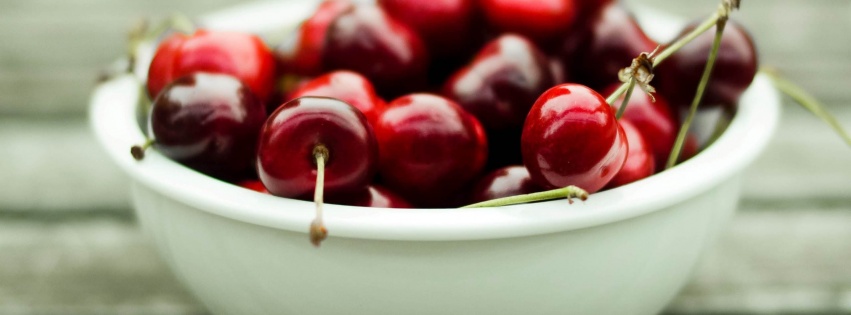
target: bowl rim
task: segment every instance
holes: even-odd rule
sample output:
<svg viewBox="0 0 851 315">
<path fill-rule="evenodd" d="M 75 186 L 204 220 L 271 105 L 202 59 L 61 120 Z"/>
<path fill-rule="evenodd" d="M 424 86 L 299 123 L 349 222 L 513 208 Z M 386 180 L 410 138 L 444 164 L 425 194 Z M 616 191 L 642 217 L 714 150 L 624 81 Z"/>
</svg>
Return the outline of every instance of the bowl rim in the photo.
<svg viewBox="0 0 851 315">
<path fill-rule="evenodd" d="M 565 199 L 495 208 L 457 209 L 399 209 L 369 208 L 326 204 L 324 219 L 331 237 L 386 240 L 429 241 L 477 240 L 528 236 L 560 232 L 599 226 L 652 213 L 689 199 L 725 182 L 754 161 L 770 140 L 780 118 L 780 97 L 766 76 L 758 75 L 740 100 L 739 109 L 727 129 L 714 143 L 692 158 L 671 169 L 634 183 L 594 194 L 586 201 L 568 205 Z M 125 74 L 98 85 L 93 92 L 89 108 L 90 125 L 101 145 L 116 164 L 138 184 L 165 196 L 205 212 L 248 224 L 307 234 L 309 225 L 314 216 L 314 203 L 278 197 L 259 193 L 203 175 L 166 158 L 154 150 L 150 150 L 143 161 L 135 161 L 128 151 L 132 145 L 144 142 L 145 138 L 136 121 L 136 104 L 143 90 L 139 75 Z M 254 11 L 240 7 L 236 16 L 266 9 L 254 4 Z"/>
</svg>

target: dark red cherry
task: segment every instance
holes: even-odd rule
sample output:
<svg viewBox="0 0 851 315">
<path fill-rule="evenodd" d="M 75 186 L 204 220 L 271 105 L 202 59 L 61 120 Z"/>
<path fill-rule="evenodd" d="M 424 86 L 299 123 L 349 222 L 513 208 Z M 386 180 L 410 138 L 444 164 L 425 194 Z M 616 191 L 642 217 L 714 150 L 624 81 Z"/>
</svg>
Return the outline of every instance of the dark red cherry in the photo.
<svg viewBox="0 0 851 315">
<path fill-rule="evenodd" d="M 713 69 L 701 103 L 710 106 L 719 105 L 734 106 L 743 92 L 751 83 L 756 73 L 758 66 L 758 59 L 753 40 L 746 30 L 740 24 L 730 21 L 725 27 L 716 61 Z M 715 28 L 713 27 L 675 53 L 671 57 L 660 64 L 656 71 L 656 77 L 659 93 L 665 96 L 674 106 L 689 107 L 695 94 L 714 40 Z M 683 35 L 695 28 L 697 24 L 693 22 L 682 31 Z"/>
<path fill-rule="evenodd" d="M 279 46 L 275 48 L 275 54 L 282 68 L 289 73 L 305 76 L 312 76 L 319 75 L 324 69 L 321 57 L 323 55 L 329 26 L 338 16 L 351 8 L 353 4 L 347 0 L 324 0 L 313 14 L 299 26 L 295 33 Z"/>
<path fill-rule="evenodd" d="M 476 56 L 469 65 L 456 72 L 444 85 L 443 95 L 455 101 L 467 111 L 477 117 L 487 130 L 501 130 L 522 127 L 529 110 L 539 95 L 554 85 L 553 75 L 550 69 L 549 59 L 530 41 L 518 35 L 508 34 L 499 37 L 488 43 Z"/>
<path fill-rule="evenodd" d="M 633 59 L 643 52 L 651 52 L 659 45 L 647 36 L 630 13 L 623 6 L 616 4 L 607 6 L 585 25 L 585 29 L 568 38 L 565 43 L 560 54 L 563 60 L 567 61 L 566 65 L 573 80 L 584 84 L 594 89 L 599 90 L 611 84 L 619 82 L 618 73 L 620 69 L 630 66 Z"/>
<path fill-rule="evenodd" d="M 379 117 L 375 130 L 379 145 L 380 157 L 380 175 L 387 187 L 391 187 L 401 195 L 415 204 L 430 207 L 453 206 L 450 201 L 465 188 L 481 171 L 487 159 L 487 140 L 483 129 L 478 120 L 452 101 L 439 96 L 427 94 L 411 94 L 399 98 L 389 103 L 387 108 Z"/>
<path fill-rule="evenodd" d="M 407 26 L 393 19 L 379 7 L 370 5 L 360 5 L 351 8 L 340 15 L 332 22 L 328 29 L 322 61 L 327 70 L 345 69 L 359 72 L 371 80 L 381 95 L 399 95 L 425 85 L 429 57 L 424 44 L 418 35 Z"/>
<path fill-rule="evenodd" d="M 413 208 L 412 205 L 400 196 L 388 189 L 380 186 L 369 185 L 366 190 L 361 192 L 342 197 L 337 199 L 329 200 L 330 203 L 364 207 L 385 208 Z"/>
<path fill-rule="evenodd" d="M 535 183 L 547 189 L 560 188 L 573 185 L 592 193 L 604 187 L 620 170 L 626 160 L 627 150 L 627 141 L 623 130 L 615 119 L 613 110 L 599 94 L 587 87 L 577 84 L 563 84 L 554 87 L 542 94 L 530 111 L 523 129 L 521 146 L 524 163 Z"/>
<path fill-rule="evenodd" d="M 151 98 L 155 98 L 165 86 L 177 78 L 197 72 L 219 73 L 232 75 L 244 83 L 264 102 L 269 100 L 272 92 L 275 79 L 275 61 L 271 52 L 257 36 L 251 34 L 235 32 L 205 30 L 197 30 L 193 35 L 175 34 L 166 39 L 157 49 L 149 69 L 147 81 L 148 94 Z"/>
<path fill-rule="evenodd" d="M 485 176 L 476 183 L 471 194 L 470 203 L 476 203 L 494 199 L 519 195 L 532 193 L 542 191 L 542 189 L 532 181 L 528 171 L 525 166 L 518 165 L 501 168 L 493 171 Z"/>
<path fill-rule="evenodd" d="M 274 195 L 285 197 L 310 199 L 316 186 L 317 170 L 316 153 L 320 150 L 326 150 L 327 160 L 325 164 L 324 193 L 330 197 L 364 190 L 374 176 L 377 165 L 377 146 L 374 135 L 364 116 L 359 110 L 344 102 L 336 99 L 319 97 L 303 97 L 291 101 L 283 105 L 268 118 L 262 129 L 257 154 L 257 168 L 258 174 L 265 187 Z"/>
<path fill-rule="evenodd" d="M 477 18 L 478 8 L 476 0 L 378 0 L 378 5 L 394 18 L 410 27 L 420 35 L 432 56 L 448 56 L 467 53 L 475 42 L 474 38 L 477 34 L 478 23 Z"/>
<path fill-rule="evenodd" d="M 149 127 L 155 148 L 164 155 L 191 168 L 214 177 L 225 179 L 236 179 L 251 170 L 259 132 L 266 117 L 265 107 L 246 85 L 230 75 L 196 72 L 190 75 L 179 78 L 164 88 L 154 101 L 149 119 Z"/>
<path fill-rule="evenodd" d="M 316 96 L 336 98 L 345 102 L 353 106 L 362 112 L 366 117 L 368 122 L 373 125 L 379 114 L 386 106 L 385 101 L 380 98 L 376 93 L 372 84 L 363 76 L 357 73 L 343 70 L 331 72 L 316 78 L 302 85 L 290 94 L 291 99 L 306 96 Z"/>
<path fill-rule="evenodd" d="M 663 96 L 656 93 L 654 103 L 649 96 L 638 88 L 635 88 L 630 98 L 629 103 L 621 120 L 628 120 L 638 129 L 643 136 L 647 144 L 652 150 L 655 161 L 655 167 L 659 170 L 663 169 L 672 149 L 680 127 L 679 121 L 677 117 L 671 110 L 670 106 Z M 621 84 L 617 84 L 609 86 L 602 95 L 609 95 L 615 91 Z M 623 97 L 621 97 L 613 104 L 617 110 L 622 103 Z"/>
<path fill-rule="evenodd" d="M 621 169 L 617 174 L 606 186 L 608 188 L 613 188 L 625 185 L 650 176 L 654 174 L 655 170 L 655 160 L 652 147 L 649 146 L 641 132 L 628 120 L 621 119 L 619 122 L 625 133 L 629 149 L 627 154 L 626 161 Z"/>
<path fill-rule="evenodd" d="M 575 0 L 540 0 L 536 1 L 522 0 L 480 0 L 480 5 L 488 24 L 498 32 L 509 32 L 521 34 L 535 41 L 540 45 L 547 46 L 549 42 L 563 36 L 571 30 L 577 18 L 579 11 L 579 7 Z"/>
</svg>

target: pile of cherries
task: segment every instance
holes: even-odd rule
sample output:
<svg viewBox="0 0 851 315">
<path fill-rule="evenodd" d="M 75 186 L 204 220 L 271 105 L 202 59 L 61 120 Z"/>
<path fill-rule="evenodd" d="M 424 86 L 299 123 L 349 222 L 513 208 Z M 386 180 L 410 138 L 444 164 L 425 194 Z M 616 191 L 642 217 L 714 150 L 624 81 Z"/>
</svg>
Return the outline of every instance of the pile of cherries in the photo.
<svg viewBox="0 0 851 315">
<path fill-rule="evenodd" d="M 353 3 L 347 0 L 327 0 L 282 44 L 271 48 L 253 34 L 198 29 L 194 34 L 173 34 L 160 43 L 149 69 L 147 90 L 153 101 L 148 130 L 154 147 L 165 156 L 212 177 L 282 197 L 312 200 L 321 166 L 325 201 L 357 206 L 442 208 L 575 185 L 591 193 L 643 179 L 663 169 L 680 127 L 680 114 L 691 103 L 712 44 L 714 32 L 706 32 L 655 69 L 656 100 L 636 89 L 621 120 L 604 97 L 619 87 L 618 71 L 630 65 L 632 59 L 661 45 L 648 37 L 627 10 L 614 0 L 378 0 L 376 4 Z M 733 112 L 740 94 L 750 85 L 758 67 L 752 39 L 740 25 L 728 23 L 703 103 Z M 695 155 L 699 145 L 693 136 L 685 147 L 684 156 Z"/>
</svg>

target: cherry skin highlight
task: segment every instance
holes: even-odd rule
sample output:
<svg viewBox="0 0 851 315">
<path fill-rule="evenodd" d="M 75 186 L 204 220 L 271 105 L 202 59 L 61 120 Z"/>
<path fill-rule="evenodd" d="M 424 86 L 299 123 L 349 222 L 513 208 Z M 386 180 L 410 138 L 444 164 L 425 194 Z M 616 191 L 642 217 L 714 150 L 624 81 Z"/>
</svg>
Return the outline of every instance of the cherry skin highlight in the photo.
<svg viewBox="0 0 851 315">
<path fill-rule="evenodd" d="M 303 76 L 315 76 L 321 74 L 324 68 L 321 57 L 325 49 L 325 44 L 329 26 L 338 16 L 352 8 L 353 4 L 347 0 L 324 0 L 317 9 L 296 31 L 296 36 L 291 37 L 281 45 L 275 48 L 274 52 L 281 67 L 290 73 Z"/>
<path fill-rule="evenodd" d="M 171 159 L 210 176 L 226 180 L 237 179 L 250 171 L 260 129 L 266 117 L 265 107 L 248 87 L 235 78 L 227 75 L 197 72 L 177 79 L 165 87 L 153 103 L 149 120 L 150 137 L 155 140 L 154 147 L 161 153 Z"/>
<path fill-rule="evenodd" d="M 723 33 L 716 61 L 700 105 L 715 106 L 721 105 L 734 108 L 740 96 L 752 82 L 758 69 L 758 59 L 753 40 L 745 29 L 740 25 L 732 21 L 728 21 Z M 675 53 L 656 69 L 659 93 L 666 96 L 673 106 L 687 108 L 691 105 L 713 44 L 715 35 L 715 28 L 713 27 Z M 692 23 L 683 30 L 681 36 L 696 28 L 697 23 Z"/>
<path fill-rule="evenodd" d="M 452 201 L 479 173 L 484 167 L 487 157 L 487 141 L 484 130 L 478 120 L 452 101 L 439 96 L 428 94 L 410 94 L 390 102 L 374 127 L 379 146 L 380 156 L 380 175 L 385 185 L 392 188 L 406 199 L 419 206 L 430 207 L 456 206 Z"/>
<path fill-rule="evenodd" d="M 354 72 L 342 70 L 338 70 L 326 74 L 304 83 L 290 94 L 291 99 L 307 96 L 317 96 L 335 98 L 343 101 L 353 106 L 362 112 L 366 117 L 370 125 L 374 124 L 379 114 L 387 104 L 376 93 L 372 84 L 363 76 Z"/>
<path fill-rule="evenodd" d="M 501 168 L 493 171 L 482 178 L 475 184 L 470 199 L 469 203 L 476 203 L 494 199 L 526 194 L 542 191 L 540 187 L 533 182 L 527 169 L 521 165 L 514 165 Z"/>
<path fill-rule="evenodd" d="M 425 85 L 429 57 L 422 39 L 410 28 L 387 15 L 380 7 L 368 5 L 357 5 L 338 16 L 328 28 L 322 60 L 326 70 L 346 69 L 360 73 L 369 78 L 381 95 L 400 95 Z"/>
<path fill-rule="evenodd" d="M 336 99 L 317 97 L 303 97 L 290 101 L 283 105 L 268 118 L 261 131 L 259 145 L 257 152 L 257 169 L 260 179 L 272 195 L 292 198 L 311 199 L 316 185 L 317 171 L 315 152 L 320 145 L 327 150 L 327 160 L 325 164 L 324 191 L 328 198 L 364 190 L 375 175 L 377 164 L 377 146 L 374 135 L 364 116 L 359 110 L 344 102 Z"/>
<path fill-rule="evenodd" d="M 410 203 L 394 192 L 387 188 L 381 186 L 369 185 L 366 190 L 358 193 L 352 194 L 335 199 L 329 200 L 329 203 L 363 207 L 386 208 L 414 208 Z"/>
<path fill-rule="evenodd" d="M 654 174 L 655 170 L 655 160 L 652 148 L 648 144 L 638 128 L 633 125 L 629 120 L 620 120 L 619 122 L 625 133 L 629 150 L 624 165 L 618 173 L 606 186 L 606 188 L 613 188 L 625 185 L 648 177 Z"/>
<path fill-rule="evenodd" d="M 274 83 L 276 70 L 274 57 L 271 52 L 257 36 L 245 33 L 207 30 L 200 29 L 191 35 L 181 34 L 175 34 L 166 39 L 157 49 L 149 69 L 147 83 L 148 94 L 153 100 L 165 86 L 177 78 L 197 72 L 219 73 L 232 75 L 248 86 L 263 103 L 270 99 Z"/>
<path fill-rule="evenodd" d="M 536 102 L 529 113 L 523 131 L 521 141 L 523 160 L 534 182 L 546 189 L 554 189 L 573 185 L 592 193 L 601 189 L 619 172 L 625 162 L 628 148 L 624 132 L 615 118 L 613 110 L 598 93 L 585 86 L 577 84 L 561 84 L 545 92 Z"/>
</svg>

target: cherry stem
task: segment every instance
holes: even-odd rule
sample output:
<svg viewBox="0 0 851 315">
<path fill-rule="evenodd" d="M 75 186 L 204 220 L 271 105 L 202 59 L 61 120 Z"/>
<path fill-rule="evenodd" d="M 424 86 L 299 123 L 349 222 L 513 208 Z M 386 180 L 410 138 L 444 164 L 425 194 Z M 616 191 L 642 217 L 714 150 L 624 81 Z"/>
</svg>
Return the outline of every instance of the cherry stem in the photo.
<svg viewBox="0 0 851 315">
<path fill-rule="evenodd" d="M 709 81 L 719 50 L 723 33 L 727 20 L 725 19 L 719 19 L 717 22 L 716 33 L 711 50 L 695 95 L 688 114 L 680 129 L 672 150 L 666 165 L 666 169 L 673 167 L 679 158 L 682 148 L 684 142 L 691 125 L 696 115 L 697 110 Z"/>
<path fill-rule="evenodd" d="M 570 185 L 566 187 L 547 191 L 521 195 L 507 197 L 490 200 L 465 206 L 461 208 L 497 207 L 525 203 L 566 198 L 571 205 L 573 202 L 572 198 L 578 198 L 583 201 L 587 200 L 589 193 L 578 187 Z"/>
<path fill-rule="evenodd" d="M 130 152 L 132 156 L 133 156 L 135 160 L 140 161 L 145 158 L 145 151 L 153 145 L 154 141 L 153 139 L 146 139 L 146 141 L 141 145 L 136 145 L 132 146 Z"/>
<path fill-rule="evenodd" d="M 848 146 L 851 146 L 851 136 L 844 130 L 842 126 L 831 113 L 826 110 L 825 106 L 818 101 L 815 97 L 808 93 L 803 89 L 790 81 L 782 77 L 774 70 L 764 68 L 759 70 L 769 77 L 776 88 L 793 99 L 798 104 L 831 126 L 837 134 L 841 136 Z"/>
<path fill-rule="evenodd" d="M 627 90 L 623 100 L 616 114 L 616 119 L 620 119 L 623 115 L 634 90 L 635 83 L 635 79 L 631 78 L 628 82 L 627 86 Z"/>
<path fill-rule="evenodd" d="M 326 163 L 329 157 L 329 150 L 322 144 L 317 144 L 313 150 L 313 155 L 316 160 L 317 170 L 317 175 L 314 196 L 314 200 L 316 207 L 316 218 L 311 222 L 310 229 L 310 241 L 314 246 L 319 247 L 322 241 L 327 238 L 328 232 L 323 222 L 323 203 L 325 163 Z"/>
</svg>

